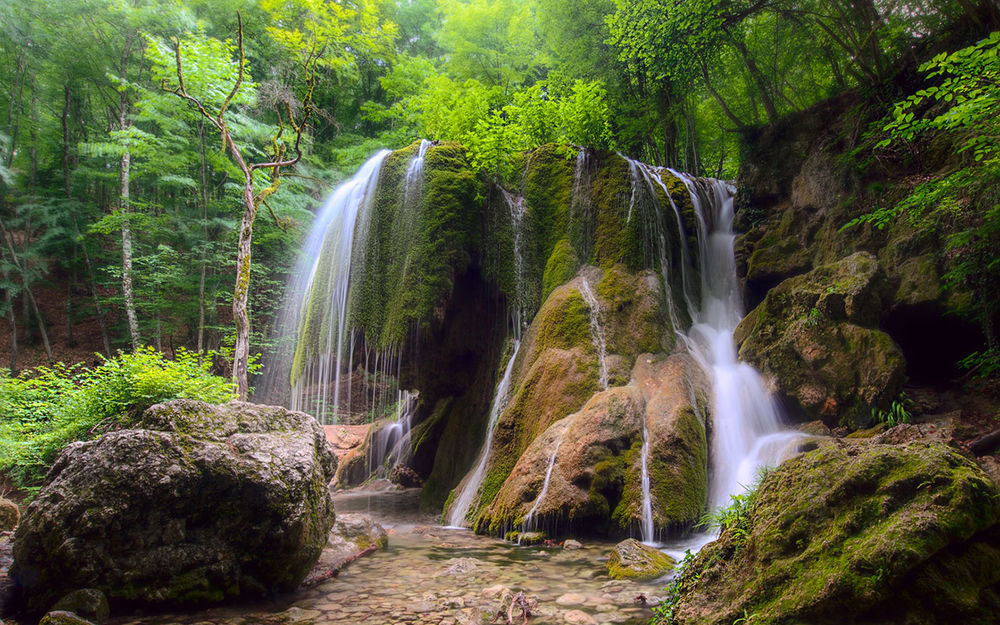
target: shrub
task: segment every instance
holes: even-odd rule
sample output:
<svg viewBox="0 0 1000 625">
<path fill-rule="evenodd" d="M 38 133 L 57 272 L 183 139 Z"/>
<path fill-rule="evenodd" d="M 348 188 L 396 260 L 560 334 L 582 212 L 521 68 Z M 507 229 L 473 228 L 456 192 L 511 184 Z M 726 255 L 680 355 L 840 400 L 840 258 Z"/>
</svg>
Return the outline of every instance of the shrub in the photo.
<svg viewBox="0 0 1000 625">
<path fill-rule="evenodd" d="M 143 348 L 128 354 L 120 353 L 94 368 L 77 365 L 67 366 L 60 363 L 52 367 L 40 367 L 13 378 L 0 374 L 0 472 L 6 472 L 19 487 L 30 488 L 39 484 L 63 447 L 74 441 L 94 438 L 104 432 L 130 426 L 150 405 L 175 398 L 191 398 L 213 403 L 224 403 L 234 398 L 230 381 L 210 373 L 211 357 L 199 359 L 198 355 L 180 349 L 173 361 L 151 348 Z"/>
</svg>

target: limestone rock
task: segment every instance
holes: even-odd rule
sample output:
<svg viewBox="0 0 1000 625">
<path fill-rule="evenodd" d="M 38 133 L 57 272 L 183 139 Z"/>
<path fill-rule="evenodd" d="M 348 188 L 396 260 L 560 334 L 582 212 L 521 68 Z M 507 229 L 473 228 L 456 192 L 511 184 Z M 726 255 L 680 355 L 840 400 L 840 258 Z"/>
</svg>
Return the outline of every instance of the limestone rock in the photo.
<svg viewBox="0 0 1000 625">
<path fill-rule="evenodd" d="M 13 530 L 18 524 L 20 517 L 18 505 L 13 502 L 4 498 L 0 497 L 0 531 L 6 531 Z"/>
<path fill-rule="evenodd" d="M 77 615 L 99 624 L 106 620 L 111 614 L 106 596 L 100 590 L 89 588 L 71 592 L 63 597 L 52 606 L 51 610 L 71 612 Z"/>
<path fill-rule="evenodd" d="M 587 613 L 580 610 L 569 610 L 563 616 L 564 622 L 570 625 L 598 625 L 598 621 L 592 616 Z"/>
<path fill-rule="evenodd" d="M 609 575 L 614 579 L 632 579 L 643 580 L 654 579 L 664 575 L 673 569 L 676 563 L 673 558 L 655 548 L 644 544 L 633 538 L 629 538 L 617 544 L 611 553 L 607 565 Z"/>
<path fill-rule="evenodd" d="M 580 411 L 554 423 L 531 443 L 516 463 L 491 506 L 483 513 L 483 523 L 493 534 L 505 527 L 519 526 L 534 508 L 532 524 L 547 527 L 546 520 L 559 520 L 555 525 L 563 532 L 579 531 L 622 535 L 641 520 L 641 452 L 644 420 L 650 437 L 649 471 L 654 477 L 652 494 L 654 523 L 658 528 L 689 525 L 698 519 L 707 493 L 707 442 L 704 421 L 704 383 L 700 369 L 684 354 L 658 358 L 646 353 L 637 358 L 628 385 L 605 390 L 592 397 Z M 551 477 L 547 488 L 543 485 L 547 474 Z M 693 396 L 700 405 L 690 405 Z"/>
<path fill-rule="evenodd" d="M 804 275 L 788 279 L 770 291 L 762 303 L 743 320 L 736 331 L 741 357 L 771 377 L 779 390 L 796 407 L 804 420 L 822 419 L 830 425 L 847 422 L 859 425 L 868 418 L 871 406 L 886 407 L 900 392 L 905 376 L 905 362 L 899 349 L 889 336 L 877 329 L 884 280 L 875 257 L 866 253 L 858 253 L 832 264 L 822 266 Z"/>
<path fill-rule="evenodd" d="M 234 402 L 220 407 L 190 400 L 177 400 L 148 408 L 136 429 L 108 433 L 96 440 L 68 445 L 51 470 L 44 487 L 28 508 L 16 533 L 11 576 L 32 610 L 42 610 L 68 591 L 86 587 L 102 590 L 110 600 L 137 600 L 149 603 L 199 603 L 239 596 L 255 596 L 296 587 L 318 559 L 335 516 L 328 486 L 337 462 L 320 426 L 310 416 L 282 408 Z"/>
<path fill-rule="evenodd" d="M 355 553 L 373 546 L 380 549 L 388 546 L 388 537 L 385 529 L 366 514 L 347 513 L 338 515 L 335 523 L 329 534 L 327 548 L 342 553 Z"/>
<path fill-rule="evenodd" d="M 574 539 L 568 539 L 563 542 L 563 548 L 569 550 L 574 550 L 581 549 L 583 545 L 578 541 Z"/>
<path fill-rule="evenodd" d="M 1000 489 L 975 464 L 940 443 L 911 443 L 903 445 L 859 445 L 832 441 L 786 462 L 766 476 L 757 494 L 747 526 L 723 532 L 719 540 L 704 547 L 688 570 L 697 572 L 697 579 L 684 579 L 675 617 L 680 625 L 729 625 L 749 612 L 766 623 L 993 623 L 1000 595 Z"/>
</svg>

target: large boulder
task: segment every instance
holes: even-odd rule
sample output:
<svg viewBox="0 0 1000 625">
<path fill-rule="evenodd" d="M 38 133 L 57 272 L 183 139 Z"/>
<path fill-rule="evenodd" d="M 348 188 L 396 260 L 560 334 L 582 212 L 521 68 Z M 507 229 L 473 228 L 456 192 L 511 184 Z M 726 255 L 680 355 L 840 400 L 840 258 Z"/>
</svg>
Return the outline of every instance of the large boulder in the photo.
<svg viewBox="0 0 1000 625">
<path fill-rule="evenodd" d="M 198 603 L 242 596 L 259 596 L 296 587 L 320 556 L 335 516 L 327 484 L 333 477 L 337 462 L 320 426 L 311 416 L 282 408 L 234 402 L 221 407 L 190 400 L 177 400 L 148 408 L 137 428 L 108 433 L 96 440 L 68 445 L 49 473 L 46 484 L 27 510 L 15 536 L 14 562 L 9 573 L 27 601 L 27 609 L 40 612 L 68 592 L 86 587 L 102 590 L 110 600 L 152 603 Z"/>
<path fill-rule="evenodd" d="M 629 384 L 608 389 L 593 396 L 581 410 L 555 422 L 526 448 L 481 519 L 480 529 L 499 535 L 512 526 L 540 526 L 560 532 L 622 535 L 639 527 L 642 519 L 641 453 L 644 427 L 649 437 L 648 471 L 652 479 L 651 500 L 655 528 L 686 528 L 699 519 L 707 496 L 706 388 L 703 373 L 688 356 L 677 354 L 666 358 L 643 353 L 636 360 Z"/>
<path fill-rule="evenodd" d="M 821 418 L 832 426 L 844 423 L 859 425 L 867 419 L 873 406 L 885 408 L 898 396 L 905 378 L 905 361 L 898 347 L 887 334 L 877 329 L 886 282 L 875 257 L 865 252 L 859 252 L 839 261 L 784 281 L 769 292 L 762 303 L 747 315 L 735 331 L 740 347 L 740 357 L 766 373 L 804 421 Z"/>
<path fill-rule="evenodd" d="M 527 457 L 518 473 L 515 499 L 522 497 L 523 477 L 536 478 L 533 467 L 538 466 L 543 476 L 551 453 L 538 444 L 527 454 L 533 443 L 557 422 L 579 411 L 602 389 L 600 384 L 601 356 L 595 342 L 591 319 L 592 311 L 584 294 L 587 289 L 593 295 L 598 308 L 596 312 L 605 343 L 604 363 L 612 389 L 629 383 L 630 372 L 640 353 L 670 349 L 674 337 L 667 330 L 669 323 L 660 304 L 661 287 L 651 272 L 629 273 L 620 264 L 604 270 L 591 266 L 583 266 L 573 279 L 552 291 L 530 325 L 515 361 L 510 392 L 494 433 L 494 442 L 485 480 L 469 517 L 475 527 L 496 534 L 504 533 L 503 525 L 515 515 L 526 514 L 531 504 L 516 506 L 522 510 L 511 510 L 509 499 L 498 494 L 524 453 Z M 607 410 L 603 410 L 604 417 L 594 414 L 579 425 L 587 444 L 608 449 L 610 454 L 624 460 L 624 453 L 618 444 L 623 436 L 630 440 L 623 451 L 629 451 L 638 428 L 616 423 L 611 429 L 601 429 L 596 422 L 606 420 Z M 572 464 L 590 473 L 594 463 L 609 458 L 597 458 L 580 448 L 585 460 L 573 460 Z M 592 476 L 580 488 L 586 497 Z M 615 502 L 598 516 L 606 519 Z M 478 518 L 496 500 L 487 518 Z M 604 436 L 619 441 L 608 444 Z M 628 460 L 632 465 L 637 453 Z M 554 444 L 554 436 L 545 439 Z"/>
<path fill-rule="evenodd" d="M 723 532 L 719 540 L 705 547 L 682 576 L 680 600 L 674 613 L 680 625 L 728 625 L 751 614 L 755 623 L 808 623 L 812 625 L 851 623 L 994 623 L 1000 601 L 1000 490 L 977 465 L 940 443 L 911 443 L 902 445 L 831 443 L 787 461 L 764 478 L 746 520 Z"/>
</svg>

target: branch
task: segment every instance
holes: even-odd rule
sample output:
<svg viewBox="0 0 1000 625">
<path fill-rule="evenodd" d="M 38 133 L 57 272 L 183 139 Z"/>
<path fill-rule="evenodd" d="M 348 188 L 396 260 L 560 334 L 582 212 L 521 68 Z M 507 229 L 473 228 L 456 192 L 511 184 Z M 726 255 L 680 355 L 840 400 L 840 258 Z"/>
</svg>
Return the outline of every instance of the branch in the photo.
<svg viewBox="0 0 1000 625">
<path fill-rule="evenodd" d="M 243 26 L 241 13 L 237 10 L 238 28 L 238 39 L 239 67 L 238 76 L 233 88 L 228 95 L 220 109 L 219 117 L 221 120 L 226 110 L 238 91 L 242 83 L 245 70 L 245 59 L 243 43 Z"/>
</svg>

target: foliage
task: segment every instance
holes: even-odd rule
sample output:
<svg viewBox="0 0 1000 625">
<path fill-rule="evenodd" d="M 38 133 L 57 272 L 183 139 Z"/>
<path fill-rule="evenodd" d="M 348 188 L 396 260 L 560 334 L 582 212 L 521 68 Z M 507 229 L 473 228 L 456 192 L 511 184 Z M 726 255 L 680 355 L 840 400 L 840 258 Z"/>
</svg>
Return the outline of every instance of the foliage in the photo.
<svg viewBox="0 0 1000 625">
<path fill-rule="evenodd" d="M 90 439 L 104 432 L 133 424 L 150 405 L 171 399 L 188 398 L 221 404 L 233 398 L 230 381 L 211 373 L 211 361 L 218 354 L 210 353 L 207 358 L 180 348 L 173 361 L 149 346 L 129 354 L 120 353 L 95 367 L 55 365 L 24 372 L 16 377 L 0 376 L 0 472 L 6 472 L 21 486 L 36 486 L 64 446 L 73 441 Z"/>
<path fill-rule="evenodd" d="M 912 401 L 903 393 L 900 393 L 899 397 L 891 402 L 888 410 L 881 410 L 876 407 L 871 408 L 871 414 L 872 420 L 878 423 L 886 424 L 891 427 L 904 423 L 912 423 L 912 415 L 909 409 L 912 405 Z"/>
<path fill-rule="evenodd" d="M 980 379 L 991 378 L 1000 375 L 1000 349 L 993 348 L 982 351 L 977 351 L 970 354 L 961 360 L 958 364 L 964 369 L 968 370 Z"/>
<path fill-rule="evenodd" d="M 728 533 L 737 550 L 742 546 L 752 531 L 751 517 L 759 488 L 766 477 L 774 468 L 764 466 L 758 473 L 753 483 L 745 487 L 742 493 L 730 494 L 730 504 L 707 512 L 703 516 L 699 524 L 703 529 L 717 530 Z"/>
<path fill-rule="evenodd" d="M 674 614 L 684 584 L 695 582 L 699 574 L 694 568 L 695 556 L 690 550 L 686 550 L 683 557 L 674 569 L 673 575 L 664 590 L 664 596 L 660 603 L 654 607 L 654 614 L 650 625 L 671 625 L 675 624 Z"/>
<path fill-rule="evenodd" d="M 917 227 L 934 230 L 946 237 L 945 258 L 948 270 L 943 277 L 947 288 L 972 292 L 967 313 L 981 323 L 991 350 L 996 346 L 993 321 L 998 309 L 995 290 L 1000 278 L 1000 198 L 997 191 L 1000 180 L 1000 144 L 995 139 L 1000 131 L 1000 30 L 973 45 L 950 53 L 941 53 L 920 67 L 929 84 L 895 105 L 892 120 L 883 126 L 885 137 L 875 147 L 883 149 L 903 149 L 919 141 L 944 140 L 955 146 L 957 163 L 953 171 L 922 181 L 900 202 L 857 217 L 846 224 L 844 229 L 866 223 L 883 230 L 899 218 L 906 218 Z"/>
</svg>

